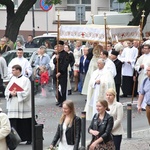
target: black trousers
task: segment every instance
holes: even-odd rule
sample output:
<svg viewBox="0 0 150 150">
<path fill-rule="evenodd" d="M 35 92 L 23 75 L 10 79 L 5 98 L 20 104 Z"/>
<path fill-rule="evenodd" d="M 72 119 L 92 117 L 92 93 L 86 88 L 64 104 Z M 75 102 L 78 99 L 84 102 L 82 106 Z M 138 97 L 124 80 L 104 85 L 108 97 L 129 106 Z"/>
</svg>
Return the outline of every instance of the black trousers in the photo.
<svg viewBox="0 0 150 150">
<path fill-rule="evenodd" d="M 4 97 L 4 93 L 5 89 L 3 85 L 3 79 L 1 78 L 1 74 L 0 77 L 0 96 Z"/>
<path fill-rule="evenodd" d="M 30 118 L 21 119 L 17 118 L 11 118 L 9 119 L 10 121 L 11 126 L 15 128 L 19 135 L 22 141 L 32 141 L 32 119 Z"/>
<path fill-rule="evenodd" d="M 119 102 L 120 90 L 121 84 L 115 84 L 116 90 L 116 98 L 117 102 Z"/>
<path fill-rule="evenodd" d="M 122 79 L 122 91 L 124 95 L 132 95 L 133 85 L 133 77 L 129 76 L 123 76 Z"/>
<path fill-rule="evenodd" d="M 113 139 L 115 146 L 116 150 L 120 150 L 121 143 L 122 139 L 122 135 L 113 135 Z"/>
<path fill-rule="evenodd" d="M 67 85 L 67 77 L 66 77 L 61 78 L 60 76 L 59 80 L 59 84 L 58 87 L 59 85 L 61 89 L 58 90 L 58 101 L 59 103 L 63 103 L 66 99 L 66 95 Z"/>
</svg>

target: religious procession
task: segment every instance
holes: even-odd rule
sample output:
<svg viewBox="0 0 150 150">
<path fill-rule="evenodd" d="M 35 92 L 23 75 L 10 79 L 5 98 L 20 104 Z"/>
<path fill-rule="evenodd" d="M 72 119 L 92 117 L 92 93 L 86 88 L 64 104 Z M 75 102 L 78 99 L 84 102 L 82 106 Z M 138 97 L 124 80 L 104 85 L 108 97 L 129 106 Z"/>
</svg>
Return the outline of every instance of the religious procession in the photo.
<svg viewBox="0 0 150 150">
<path fill-rule="evenodd" d="M 75 114 L 74 102 L 68 99 L 70 94 L 71 95 L 76 92 L 82 95 L 86 95 L 84 110 L 86 113 L 86 120 L 90 121 L 90 124 L 88 128 L 88 133 L 92 135 L 91 141 L 87 146 L 86 150 L 99 150 L 103 149 L 110 150 L 120 150 L 122 140 L 123 130 L 122 122 L 123 116 L 123 106 L 120 102 L 122 97 L 137 97 L 137 111 L 146 111 L 148 122 L 150 125 L 150 87 L 150 43 L 149 36 L 146 35 L 142 36 L 140 26 L 118 26 L 108 25 L 102 26 L 92 24 L 94 25 L 62 25 L 58 28 L 57 43 L 54 47 L 53 53 L 48 54 L 48 49 L 53 49 L 50 43 L 47 41 L 39 47 L 33 42 L 33 36 L 28 34 L 27 43 L 21 43 L 17 40 L 15 44 L 6 36 L 2 37 L 0 43 L 0 88 L 1 96 L 6 98 L 7 116 L 2 113 L 2 109 L 0 109 L 0 117 L 4 118 L 0 120 L 0 150 L 7 150 L 8 148 L 6 137 L 10 132 L 11 127 L 14 127 L 21 139 L 21 142 L 26 142 L 27 145 L 31 145 L 33 141 L 32 136 L 32 121 L 33 117 L 31 112 L 32 104 L 32 96 L 36 93 L 31 88 L 31 81 L 38 81 L 39 89 L 36 91 L 42 99 L 46 98 L 50 98 L 49 95 L 50 90 L 53 90 L 55 94 L 55 106 L 62 108 L 62 115 L 55 134 L 53 135 L 53 139 L 50 143 L 49 149 L 54 150 L 58 142 L 58 150 L 78 150 L 81 137 L 81 118 Z M 36 49 L 36 56 L 34 62 L 31 62 L 24 56 L 25 48 L 31 48 Z M 13 51 L 14 47 L 16 56 L 8 62 L 6 53 Z"/>
</svg>

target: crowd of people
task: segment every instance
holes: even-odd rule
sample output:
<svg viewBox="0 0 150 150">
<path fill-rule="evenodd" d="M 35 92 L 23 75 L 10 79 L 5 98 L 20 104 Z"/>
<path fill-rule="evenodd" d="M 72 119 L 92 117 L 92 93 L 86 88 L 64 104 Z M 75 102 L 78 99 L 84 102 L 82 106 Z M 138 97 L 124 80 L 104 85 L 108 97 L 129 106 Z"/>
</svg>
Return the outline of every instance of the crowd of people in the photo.
<svg viewBox="0 0 150 150">
<path fill-rule="evenodd" d="M 10 125 L 16 129 L 23 141 L 27 141 L 27 144 L 31 144 L 32 140 L 31 135 L 31 87 L 30 78 L 33 73 L 41 78 L 41 95 L 46 97 L 47 95 L 45 88 L 49 81 L 49 77 L 51 78 L 54 86 L 54 91 L 56 91 L 56 106 L 62 107 L 62 116 L 58 125 L 58 129 L 50 146 L 51 150 L 59 140 L 59 150 L 77 150 L 79 146 L 81 127 L 81 120 L 75 113 L 74 103 L 68 99 L 68 95 L 78 91 L 80 94 L 87 95 L 86 102 L 84 110 L 86 111 L 86 119 L 91 121 L 88 131 L 92 136 L 91 142 L 88 146 L 88 150 L 96 150 L 105 149 L 120 150 L 123 131 L 122 123 L 123 115 L 123 107 L 120 101 L 120 97 L 138 96 L 138 111 L 145 110 L 146 108 L 147 117 L 150 124 L 150 90 L 149 86 L 150 72 L 150 42 L 149 40 L 141 42 L 137 41 L 128 41 L 113 43 L 109 41 L 105 44 L 98 42 L 86 42 L 83 46 L 81 41 L 59 41 L 57 45 L 54 48 L 54 52 L 51 58 L 49 56 L 46 52 L 46 48 L 51 48 L 49 41 L 45 41 L 45 45 L 40 46 L 37 50 L 38 55 L 34 63 L 35 68 L 33 69 L 27 59 L 23 57 L 23 48 L 36 48 L 37 46 L 32 42 L 33 38 L 31 34 L 28 37 L 28 42 L 24 45 L 18 41 L 16 43 L 16 51 L 17 57 L 11 60 L 7 67 L 6 61 L 2 56 L 3 53 L 12 49 L 12 44 L 8 37 L 4 37 L 1 39 L 0 48 L 0 86 L 3 87 L 3 79 L 7 76 L 10 80 L 5 89 L 3 89 L 4 94 L 7 101 L 8 117 L 10 121 Z M 53 72 L 53 76 L 50 77 L 50 67 Z M 0 133 L 2 127 L 0 122 Z"/>
</svg>

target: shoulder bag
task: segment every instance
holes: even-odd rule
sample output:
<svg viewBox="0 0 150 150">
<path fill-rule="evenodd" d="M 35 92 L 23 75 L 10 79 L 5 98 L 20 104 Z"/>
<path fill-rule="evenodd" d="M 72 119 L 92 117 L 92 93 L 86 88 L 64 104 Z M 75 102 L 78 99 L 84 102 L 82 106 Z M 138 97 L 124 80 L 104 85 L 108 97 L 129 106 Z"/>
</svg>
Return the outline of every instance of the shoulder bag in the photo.
<svg viewBox="0 0 150 150">
<path fill-rule="evenodd" d="M 6 140 L 7 145 L 10 150 L 14 150 L 19 144 L 21 141 L 21 139 L 16 130 L 12 127 L 11 130 L 11 132 L 7 135 Z"/>
</svg>

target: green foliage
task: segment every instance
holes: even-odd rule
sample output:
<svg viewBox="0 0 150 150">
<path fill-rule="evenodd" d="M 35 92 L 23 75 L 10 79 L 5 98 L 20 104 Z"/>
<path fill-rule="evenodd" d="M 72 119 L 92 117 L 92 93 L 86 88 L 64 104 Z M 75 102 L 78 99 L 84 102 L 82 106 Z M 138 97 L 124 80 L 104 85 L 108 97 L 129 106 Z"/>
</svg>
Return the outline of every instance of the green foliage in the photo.
<svg viewBox="0 0 150 150">
<path fill-rule="evenodd" d="M 45 0 L 45 4 L 49 5 L 54 4 L 54 5 L 59 4 L 61 4 L 62 1 L 60 0 Z"/>
<path fill-rule="evenodd" d="M 131 2 L 126 2 L 125 5 L 125 9 L 120 13 L 131 13 Z"/>
</svg>

